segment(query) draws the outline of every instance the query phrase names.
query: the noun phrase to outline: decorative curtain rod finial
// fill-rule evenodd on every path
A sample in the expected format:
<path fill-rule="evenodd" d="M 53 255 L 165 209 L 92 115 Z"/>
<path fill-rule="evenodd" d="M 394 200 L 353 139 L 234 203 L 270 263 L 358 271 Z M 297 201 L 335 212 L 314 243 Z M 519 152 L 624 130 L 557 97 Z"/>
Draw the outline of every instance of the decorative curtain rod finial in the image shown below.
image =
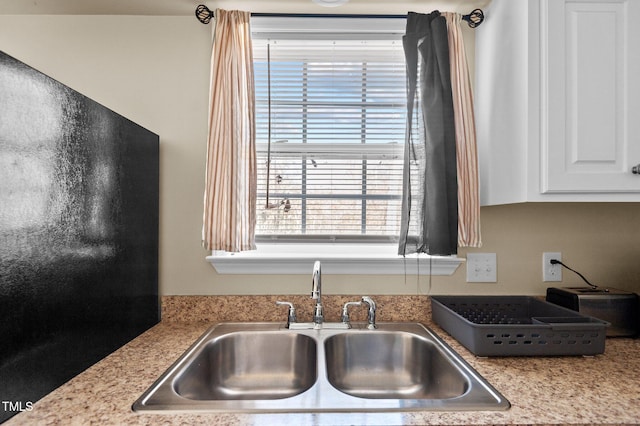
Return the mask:
<path fill-rule="evenodd" d="M 475 28 L 481 24 L 484 20 L 484 14 L 482 10 L 480 9 L 475 9 L 467 15 L 462 15 L 462 19 L 466 21 L 471 28 Z"/>
<path fill-rule="evenodd" d="M 200 22 L 204 24 L 208 24 L 214 16 L 214 12 L 210 10 L 207 6 L 200 4 L 202 5 L 198 5 L 195 11 L 195 15 Z"/>

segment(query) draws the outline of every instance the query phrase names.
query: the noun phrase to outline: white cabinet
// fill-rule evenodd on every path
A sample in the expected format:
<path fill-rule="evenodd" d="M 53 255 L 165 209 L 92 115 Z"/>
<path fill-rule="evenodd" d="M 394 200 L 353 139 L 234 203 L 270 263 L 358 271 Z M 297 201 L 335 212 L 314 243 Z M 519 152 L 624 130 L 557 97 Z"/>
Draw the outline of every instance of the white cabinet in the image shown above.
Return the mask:
<path fill-rule="evenodd" d="M 634 24 L 634 16 L 640 16 L 640 0 L 493 0 L 486 12 L 486 21 L 476 31 L 476 110 L 480 164 L 482 205 L 530 201 L 640 201 L 640 175 L 632 174 L 632 168 L 640 163 L 640 26 Z"/>

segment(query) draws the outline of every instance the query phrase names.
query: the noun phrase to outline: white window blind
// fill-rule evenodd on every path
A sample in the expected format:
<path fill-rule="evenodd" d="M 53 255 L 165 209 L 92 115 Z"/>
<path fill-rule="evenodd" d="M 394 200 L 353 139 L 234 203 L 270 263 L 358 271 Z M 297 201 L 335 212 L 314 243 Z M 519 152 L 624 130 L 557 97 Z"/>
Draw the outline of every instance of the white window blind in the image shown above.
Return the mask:
<path fill-rule="evenodd" d="M 400 33 L 376 32 L 364 22 L 350 26 L 349 32 L 310 30 L 301 25 L 297 29 L 284 31 L 280 25 L 279 32 L 253 33 L 256 97 L 256 121 L 258 160 L 258 221 L 256 233 L 258 240 L 363 241 L 396 240 L 399 233 L 406 106 L 405 67 Z M 314 19 L 314 26 L 320 26 L 323 19 Z"/>

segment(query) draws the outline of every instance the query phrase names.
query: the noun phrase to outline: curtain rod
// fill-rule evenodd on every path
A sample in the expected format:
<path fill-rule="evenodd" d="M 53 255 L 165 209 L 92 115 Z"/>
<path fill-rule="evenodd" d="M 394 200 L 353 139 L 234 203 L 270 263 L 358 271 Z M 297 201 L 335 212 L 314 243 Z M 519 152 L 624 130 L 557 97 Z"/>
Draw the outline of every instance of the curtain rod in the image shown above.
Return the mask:
<path fill-rule="evenodd" d="M 361 14 L 318 14 L 296 13 L 251 13 L 251 16 L 260 17 L 288 17 L 321 18 L 360 18 L 369 19 L 373 18 L 392 19 L 397 19 L 406 18 L 406 15 L 383 15 Z M 462 15 L 462 19 L 468 23 L 469 27 L 475 28 L 481 24 L 484 20 L 484 12 L 480 9 L 475 9 L 467 15 Z M 214 17 L 214 12 L 210 10 L 207 6 L 201 4 L 196 7 L 195 14 L 199 21 L 204 24 L 208 24 Z"/>

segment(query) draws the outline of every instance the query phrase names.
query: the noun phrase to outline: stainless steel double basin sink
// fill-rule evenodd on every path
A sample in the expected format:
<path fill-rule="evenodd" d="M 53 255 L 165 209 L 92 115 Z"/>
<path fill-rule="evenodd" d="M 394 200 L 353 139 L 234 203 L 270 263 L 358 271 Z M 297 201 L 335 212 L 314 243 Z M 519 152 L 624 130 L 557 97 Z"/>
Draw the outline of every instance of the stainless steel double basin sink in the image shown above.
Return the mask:
<path fill-rule="evenodd" d="M 217 411 L 226 412 L 305 412 L 445 410 L 449 411 L 490 410 L 507 410 L 510 403 L 456 353 L 429 329 L 418 323 L 379 323 L 377 329 L 371 330 L 360 324 L 354 324 L 352 329 L 333 329 L 328 325 L 319 329 L 290 330 L 280 323 L 223 323 L 211 328 L 180 357 L 133 405 L 134 411 L 157 412 Z"/>

